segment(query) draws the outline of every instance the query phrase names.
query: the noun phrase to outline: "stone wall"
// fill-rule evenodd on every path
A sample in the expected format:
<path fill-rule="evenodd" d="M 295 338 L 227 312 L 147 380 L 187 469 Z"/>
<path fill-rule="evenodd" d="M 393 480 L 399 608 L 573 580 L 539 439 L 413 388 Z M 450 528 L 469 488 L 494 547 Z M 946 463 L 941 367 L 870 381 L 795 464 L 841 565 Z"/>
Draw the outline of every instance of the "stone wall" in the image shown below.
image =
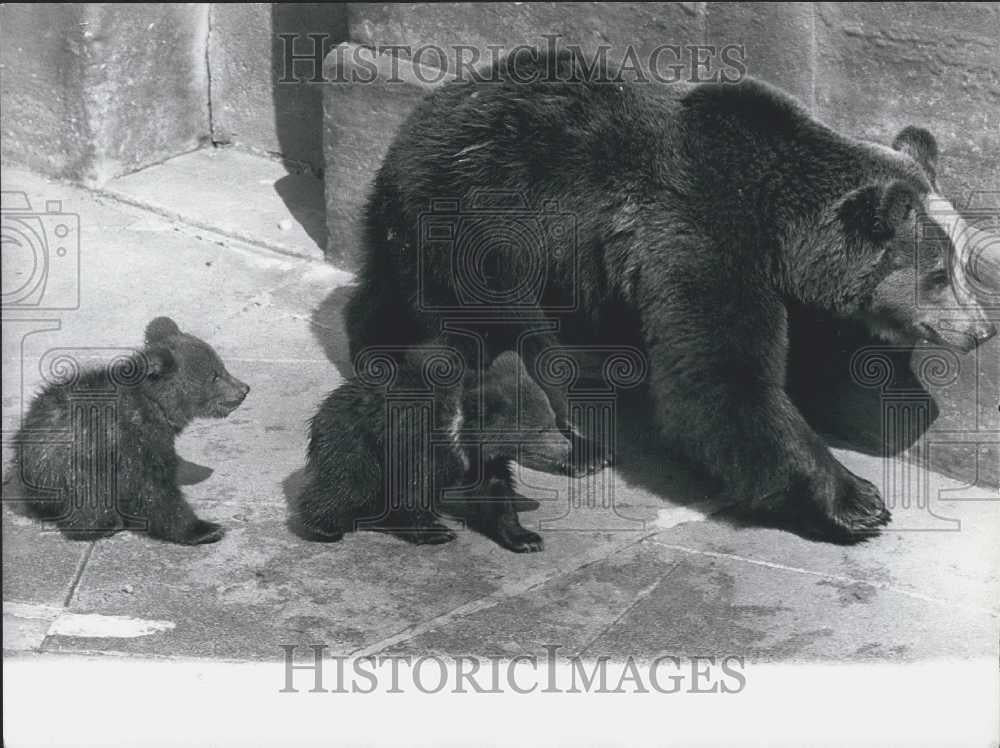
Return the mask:
<path fill-rule="evenodd" d="M 209 68 L 211 72 L 212 136 L 216 143 L 241 145 L 306 165 L 318 171 L 322 168 L 322 85 L 316 81 L 321 72 L 324 56 L 332 47 L 346 39 L 347 6 L 339 3 L 297 4 L 236 3 L 212 5 L 209 44 Z"/>
<path fill-rule="evenodd" d="M 485 55 L 488 45 L 539 44 L 549 34 L 593 52 L 601 44 L 619 52 L 631 46 L 642 59 L 658 45 L 744 45 L 747 71 L 789 90 L 831 125 L 859 136 L 887 141 L 904 124 L 926 124 L 937 134 L 943 150 L 942 183 L 960 203 L 972 189 L 1000 189 L 995 183 L 1000 137 L 995 121 L 1000 104 L 1000 73 L 996 61 L 1000 6 L 976 3 L 717 3 L 266 4 L 3 4 L 0 8 L 0 77 L 4 156 L 48 174 L 96 183 L 213 141 L 277 155 L 322 170 L 322 55 L 344 40 L 365 46 L 465 46 Z M 432 55 L 423 56 L 422 65 L 439 65 Z"/>
<path fill-rule="evenodd" d="M 23 163 L 43 173 L 99 186 L 114 176 L 144 167 L 208 142 L 209 125 L 208 72 L 205 62 L 209 12 L 208 4 L 30 4 L 6 3 L 0 6 L 0 110 L 3 158 Z"/>

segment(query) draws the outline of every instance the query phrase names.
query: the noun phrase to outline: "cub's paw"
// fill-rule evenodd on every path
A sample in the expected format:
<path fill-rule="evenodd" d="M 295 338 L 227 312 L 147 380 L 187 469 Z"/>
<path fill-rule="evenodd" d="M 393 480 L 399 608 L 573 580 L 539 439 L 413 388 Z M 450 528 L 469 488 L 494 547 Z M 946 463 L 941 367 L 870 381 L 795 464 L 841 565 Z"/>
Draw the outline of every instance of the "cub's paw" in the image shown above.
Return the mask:
<path fill-rule="evenodd" d="M 543 540 L 540 535 L 517 524 L 516 526 L 508 525 L 503 525 L 498 528 L 495 536 L 498 543 L 505 548 L 517 553 L 538 552 L 543 550 Z"/>
<path fill-rule="evenodd" d="M 322 527 L 299 524 L 295 525 L 290 525 L 294 533 L 303 539 L 314 542 L 328 542 L 326 543 L 338 542 L 343 539 L 345 533 L 343 531 Z"/>
<path fill-rule="evenodd" d="M 61 532 L 64 537 L 70 540 L 77 541 L 93 541 L 111 536 L 117 532 L 117 530 L 111 529 L 104 529 L 61 528 Z"/>
<path fill-rule="evenodd" d="M 405 535 L 406 539 L 417 545 L 438 545 L 453 541 L 457 537 L 455 532 L 448 528 L 442 525 L 434 525 L 432 526 L 406 531 Z"/>
<path fill-rule="evenodd" d="M 573 477 L 580 477 L 597 472 L 613 464 L 614 456 L 609 445 L 573 432 L 567 435 L 571 443 L 569 460 L 564 466 L 564 472 Z"/>
<path fill-rule="evenodd" d="M 369 529 L 394 535 L 407 542 L 417 545 L 436 545 L 450 542 L 457 537 L 453 531 L 436 520 L 436 516 L 433 512 L 423 511 L 402 510 L 391 513 L 376 524 Z"/>
<path fill-rule="evenodd" d="M 193 545 L 213 543 L 222 539 L 225 533 L 225 528 L 218 524 L 202 520 L 197 520 L 186 532 L 184 536 L 178 541 L 184 544 Z"/>

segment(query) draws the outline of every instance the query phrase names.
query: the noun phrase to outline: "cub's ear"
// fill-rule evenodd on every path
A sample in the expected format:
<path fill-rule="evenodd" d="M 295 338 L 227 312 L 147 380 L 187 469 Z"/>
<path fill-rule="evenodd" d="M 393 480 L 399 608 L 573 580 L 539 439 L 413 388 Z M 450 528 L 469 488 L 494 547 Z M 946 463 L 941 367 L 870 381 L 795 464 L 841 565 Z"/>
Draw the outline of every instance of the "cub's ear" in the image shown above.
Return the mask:
<path fill-rule="evenodd" d="M 176 361 L 172 353 L 166 347 L 160 346 L 155 346 L 145 350 L 146 363 L 148 368 L 147 373 L 148 378 L 154 380 L 158 380 L 168 376 L 176 370 Z"/>
<path fill-rule="evenodd" d="M 932 183 L 936 182 L 936 172 L 938 153 L 938 148 L 935 137 L 926 129 L 908 126 L 897 135 L 892 144 L 893 149 L 905 153 L 915 160 L 923 169 Z"/>
<path fill-rule="evenodd" d="M 145 339 L 147 344 L 154 344 L 163 340 L 173 335 L 178 335 L 180 331 L 176 323 L 168 317 L 157 317 L 148 324 L 145 334 Z"/>
<path fill-rule="evenodd" d="M 885 241 L 893 238 L 909 218 L 919 199 L 915 191 L 903 181 L 895 180 L 886 186 L 870 185 L 851 192 L 844 198 L 839 207 L 839 213 L 846 231 L 851 234 L 860 235 L 867 239 L 877 241 Z"/>

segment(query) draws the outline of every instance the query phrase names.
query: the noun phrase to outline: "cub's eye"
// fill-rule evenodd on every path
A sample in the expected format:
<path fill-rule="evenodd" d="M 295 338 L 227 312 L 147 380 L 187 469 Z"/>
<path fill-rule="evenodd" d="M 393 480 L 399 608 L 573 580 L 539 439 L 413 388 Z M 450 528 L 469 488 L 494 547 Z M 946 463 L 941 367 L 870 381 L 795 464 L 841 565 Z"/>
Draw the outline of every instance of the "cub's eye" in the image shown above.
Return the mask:
<path fill-rule="evenodd" d="M 216 372 L 214 373 L 213 373 L 211 381 L 214 383 L 215 382 L 220 378 L 220 375 Z"/>

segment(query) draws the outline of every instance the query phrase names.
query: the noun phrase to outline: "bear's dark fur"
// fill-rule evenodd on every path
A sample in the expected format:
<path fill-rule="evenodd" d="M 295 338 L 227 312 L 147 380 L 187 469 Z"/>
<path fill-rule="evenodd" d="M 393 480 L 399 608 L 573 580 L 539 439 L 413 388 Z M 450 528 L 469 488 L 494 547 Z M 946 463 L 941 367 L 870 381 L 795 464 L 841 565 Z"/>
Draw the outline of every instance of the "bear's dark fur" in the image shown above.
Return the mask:
<path fill-rule="evenodd" d="M 783 92 L 755 80 L 688 87 L 617 81 L 612 73 L 588 74 L 573 56 L 526 53 L 502 60 L 486 80 L 447 83 L 422 101 L 401 128 L 375 180 L 366 215 L 366 243 L 359 285 L 345 312 L 352 355 L 372 345 L 420 343 L 472 318 L 493 318 L 480 367 L 505 348 L 518 349 L 529 372 L 543 384 L 562 428 L 579 438 L 567 412 L 565 393 L 538 377 L 537 358 L 544 346 L 567 342 L 640 345 L 648 359 L 651 402 L 665 443 L 716 475 L 758 518 L 770 517 L 812 536 L 849 541 L 873 533 L 890 518 L 876 488 L 839 464 L 786 395 L 787 311 L 790 302 L 868 321 L 881 335 L 903 344 L 926 340 L 966 351 L 996 331 L 956 277 L 966 271 L 966 249 L 953 247 L 926 267 L 913 263 L 915 223 L 927 211 L 938 150 L 930 133 L 913 127 L 902 131 L 891 148 L 852 139 L 827 128 Z M 532 319 L 558 320 L 560 333 L 519 338 Z M 446 341 L 474 361 L 475 347 L 467 336 L 446 333 Z M 474 222 L 478 220 L 497 236 L 489 263 Z M 452 233 L 424 231 L 436 215 L 455 214 Z M 542 274 L 533 303 L 516 296 L 532 272 Z M 531 245 L 508 240 L 532 220 L 538 240 Z M 928 292 L 919 309 L 912 291 L 916 286 Z M 515 298 L 501 310 L 495 300 Z"/>
<path fill-rule="evenodd" d="M 181 332 L 173 320 L 162 316 L 148 323 L 143 350 L 102 368 L 84 369 L 66 381 L 47 385 L 32 403 L 14 440 L 14 458 L 5 492 L 12 501 L 13 508 L 29 516 L 55 523 L 67 538 L 90 539 L 106 536 L 123 529 L 146 531 L 151 537 L 182 544 L 214 543 L 224 535 L 222 526 L 198 518 L 183 496 L 177 482 L 178 457 L 174 449 L 175 437 L 196 417 L 225 417 L 243 401 L 250 387 L 230 375 L 212 347 L 196 337 Z"/>
<path fill-rule="evenodd" d="M 517 355 L 509 352 L 496 358 L 480 382 L 476 371 L 460 374 L 455 382 L 434 386 L 428 366 L 440 361 L 441 348 L 426 344 L 400 357 L 398 372 L 390 385 L 378 386 L 355 377 L 330 394 L 311 421 L 304 489 L 290 498 L 290 525 L 296 533 L 309 539 L 335 541 L 354 529 L 382 529 L 419 544 L 443 543 L 454 538 L 454 533 L 438 521 L 437 514 L 455 514 L 508 549 L 520 552 L 541 550 L 542 538 L 520 525 L 514 505 L 519 497 L 512 487 L 511 458 L 538 469 L 561 467 L 569 457 L 570 442 L 559 431 L 545 395 L 530 378 Z M 421 422 L 419 411 L 406 409 L 407 394 L 421 396 L 434 413 Z M 402 410 L 389 409 L 392 393 L 404 393 Z M 434 431 L 439 435 L 436 448 L 429 444 Z"/>

